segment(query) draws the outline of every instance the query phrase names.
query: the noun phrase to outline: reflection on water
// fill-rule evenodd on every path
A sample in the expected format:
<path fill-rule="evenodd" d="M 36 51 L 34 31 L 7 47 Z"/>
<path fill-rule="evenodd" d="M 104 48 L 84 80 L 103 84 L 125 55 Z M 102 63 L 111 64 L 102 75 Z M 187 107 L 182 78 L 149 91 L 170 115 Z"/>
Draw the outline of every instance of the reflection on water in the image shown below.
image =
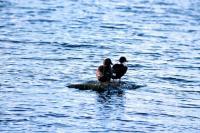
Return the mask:
<path fill-rule="evenodd" d="M 199 69 L 200 71 L 200 37 L 200 0 L 139 0 L 135 1 L 129 0 L 116 0 L 112 1 L 106 0 L 34 0 L 0 0 L 0 133 L 43 132 L 120 132 L 168 132 L 172 133 L 183 132 L 198 132 L 200 119 L 199 114 L 200 100 L 199 96 L 200 76 Z M 110 57 L 114 64 L 120 56 L 125 56 L 128 61 L 128 71 L 121 81 L 128 84 L 117 90 L 109 89 L 105 92 L 99 93 L 90 90 L 84 91 L 66 87 L 70 84 L 75 83 L 83 83 L 96 80 L 95 71 L 105 58 Z M 133 82 L 136 86 L 132 86 Z"/>
<path fill-rule="evenodd" d="M 97 97 L 97 101 L 96 105 L 98 106 L 97 115 L 96 113 L 97 118 L 99 121 L 98 125 L 102 127 L 104 127 L 104 131 L 114 131 L 119 132 L 123 130 L 123 125 L 124 127 L 122 120 L 121 122 L 121 118 L 123 118 L 124 114 L 125 99 L 124 95 L 125 95 L 123 91 L 119 91 L 113 93 L 109 92 L 99 93 Z"/>
<path fill-rule="evenodd" d="M 112 102 L 112 98 L 116 96 L 117 97 L 123 97 L 124 93 L 125 93 L 124 90 L 106 90 L 108 91 L 98 93 L 98 97 L 97 101 L 103 104 L 103 103 Z M 115 103 L 114 100 L 113 102 Z"/>

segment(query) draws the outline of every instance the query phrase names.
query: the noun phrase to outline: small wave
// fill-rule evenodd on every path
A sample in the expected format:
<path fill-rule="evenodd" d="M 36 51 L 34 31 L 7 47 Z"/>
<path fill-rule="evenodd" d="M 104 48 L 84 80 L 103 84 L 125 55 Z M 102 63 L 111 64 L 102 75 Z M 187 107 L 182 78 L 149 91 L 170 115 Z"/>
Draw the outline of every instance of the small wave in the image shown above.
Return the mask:
<path fill-rule="evenodd" d="M 8 123 L 12 123 L 25 122 L 30 120 L 26 119 L 8 119 L 10 118 L 6 119 L 0 120 L 0 123 L 6 123 L 4 124 Z"/>
<path fill-rule="evenodd" d="M 40 80 L 49 81 L 53 81 L 51 82 L 56 81 L 60 81 L 57 79 L 48 78 L 44 78 Z"/>
<path fill-rule="evenodd" d="M 49 127 L 53 127 L 51 126 L 56 127 L 54 126 L 59 127 L 69 127 L 71 126 L 61 123 L 50 123 L 52 124 L 47 124 L 41 125 L 39 126 Z"/>
<path fill-rule="evenodd" d="M 57 10 L 54 8 L 50 8 L 46 9 L 40 9 L 38 12 L 38 14 L 45 14 L 55 12 Z"/>
<path fill-rule="evenodd" d="M 57 20 L 43 19 L 37 19 L 33 20 L 26 20 L 32 24 L 39 23 L 55 23 L 62 22 Z"/>
<path fill-rule="evenodd" d="M 20 112 L 29 111 L 34 111 L 34 109 L 32 108 L 18 107 L 14 107 L 14 109 L 10 109 L 9 111 L 16 112 L 16 111 Z"/>
<path fill-rule="evenodd" d="M 179 23 L 171 22 L 160 22 L 160 24 L 162 24 L 166 26 L 183 26 Z"/>
<path fill-rule="evenodd" d="M 169 3 L 162 1 L 158 1 L 160 2 L 156 2 L 154 3 L 158 5 L 169 6 L 173 6 L 175 4 L 173 3 L 167 2 Z"/>
<path fill-rule="evenodd" d="M 16 40 L 4 39 L 0 39 L 0 42 L 10 43 L 21 44 L 26 44 L 30 43 L 35 44 L 47 44 L 58 43 L 56 42 L 51 42 L 37 41 L 39 42 L 35 41 L 23 40 Z"/>
<path fill-rule="evenodd" d="M 182 90 L 182 92 L 192 93 L 196 93 L 200 94 L 200 90 Z"/>
<path fill-rule="evenodd" d="M 12 85 L 3 83 L 0 83 L 0 87 L 9 88 L 16 88 Z M 13 90 L 11 91 L 6 90 L 5 92 L 17 92 Z M 2 91 L 3 92 L 1 89 L 0 92 Z M 4 73 L 0 73 L 1 74 L 2 74 Z"/>
<path fill-rule="evenodd" d="M 172 77 L 158 77 L 158 78 L 169 81 L 173 81 L 187 83 L 192 83 L 196 81 L 193 81 L 185 79 Z"/>
<path fill-rule="evenodd" d="M 163 55 L 159 53 L 149 52 L 134 52 L 135 55 L 147 55 L 155 57 L 159 57 Z"/>
<path fill-rule="evenodd" d="M 123 119 L 119 118 L 115 119 L 123 122 L 132 122 L 134 120 Z"/>
<path fill-rule="evenodd" d="M 154 35 L 145 35 L 144 33 L 141 33 L 137 35 L 140 36 L 148 38 L 153 38 L 164 39 L 168 39 L 168 37 L 166 36 L 162 36 L 156 35 L 158 36 Z"/>
<path fill-rule="evenodd" d="M 0 1 L 0 8 L 6 8 L 12 6 L 12 3 L 7 1 L 1 0 Z"/>
<path fill-rule="evenodd" d="M 131 7 L 125 6 L 119 6 L 117 7 L 116 8 L 116 9 L 121 11 L 124 12 L 133 12 L 133 9 Z M 142 6 L 142 8 L 143 8 L 143 7 Z"/>
<path fill-rule="evenodd" d="M 56 113 L 50 112 L 44 115 L 47 117 L 54 117 L 59 118 L 66 117 L 70 117 L 64 114 Z"/>
<path fill-rule="evenodd" d="M 190 33 L 197 32 L 199 30 L 193 30 L 189 29 L 191 30 L 186 31 Z"/>
<path fill-rule="evenodd" d="M 147 113 L 143 113 L 141 112 L 139 114 L 139 112 L 134 114 L 144 116 L 149 116 L 151 114 Z"/>
<path fill-rule="evenodd" d="M 126 6 L 118 6 L 120 7 L 116 7 L 116 9 L 121 11 L 124 12 L 130 13 L 134 13 L 143 14 L 141 13 L 148 14 L 153 14 L 153 12 L 154 11 L 150 10 L 150 8 L 142 6 L 136 6 L 132 7 Z"/>
<path fill-rule="evenodd" d="M 0 29 L 5 27 L 7 26 L 2 26 L 1 24 Z"/>
<path fill-rule="evenodd" d="M 89 45 L 89 41 L 88 43 L 86 42 L 79 42 L 84 44 L 74 44 L 64 43 L 60 43 L 56 42 L 57 45 L 61 45 L 64 49 L 69 50 L 74 49 L 78 48 L 76 49 L 85 48 L 91 49 L 90 48 L 94 49 L 92 48 L 96 49 L 94 48 L 101 49 L 110 49 L 112 48 L 108 46 L 96 45 Z"/>
<path fill-rule="evenodd" d="M 195 104 L 184 104 L 179 106 L 181 108 L 200 108 L 200 106 Z"/>
<path fill-rule="evenodd" d="M 200 57 L 196 57 L 193 59 L 200 60 Z"/>
<path fill-rule="evenodd" d="M 193 70 L 191 69 L 195 70 L 194 69 L 200 70 L 200 67 L 192 66 L 177 66 L 175 68 L 186 69 Z"/>
<path fill-rule="evenodd" d="M 84 44 L 86 45 L 76 44 L 72 44 L 64 43 L 60 43 L 60 45 L 64 46 L 62 47 L 73 48 L 88 48 L 97 47 L 93 45 L 88 45 Z"/>
<path fill-rule="evenodd" d="M 64 58 L 49 58 L 35 57 L 23 57 L 19 59 L 26 60 L 37 60 L 50 61 L 64 61 L 68 59 Z"/>
<path fill-rule="evenodd" d="M 138 64 L 132 65 L 134 64 L 129 64 L 127 65 L 129 70 L 137 70 L 141 69 L 146 68 L 145 71 L 148 67 L 150 70 L 151 67 L 150 66 L 146 66 Z"/>
<path fill-rule="evenodd" d="M 79 60 L 84 58 L 76 57 L 67 57 L 67 60 Z"/>
<path fill-rule="evenodd" d="M 122 27 L 113 25 L 114 26 L 110 25 L 104 25 L 99 27 L 101 27 L 101 28 L 114 29 L 119 29 L 117 30 L 122 29 L 126 29 L 126 27 Z"/>
<path fill-rule="evenodd" d="M 178 117 L 179 116 L 175 115 L 164 113 L 160 113 L 162 114 L 158 114 L 161 116 L 174 118 Z"/>
<path fill-rule="evenodd" d="M 149 66 L 145 66 L 140 64 L 128 64 L 128 67 L 131 68 L 151 68 Z"/>
<path fill-rule="evenodd" d="M 91 45 L 83 44 L 85 45 L 79 44 L 71 44 L 62 42 L 58 42 L 42 41 L 38 41 L 22 40 L 14 40 L 4 39 L 0 39 L 0 42 L 8 43 L 23 44 L 34 44 L 43 45 L 47 44 L 60 45 L 66 48 L 95 48 L 97 47 L 102 48 L 106 48 L 108 47 L 99 46 Z"/>
<path fill-rule="evenodd" d="M 13 43 L 22 43 L 22 41 L 12 40 L 0 39 L 0 42 Z"/>

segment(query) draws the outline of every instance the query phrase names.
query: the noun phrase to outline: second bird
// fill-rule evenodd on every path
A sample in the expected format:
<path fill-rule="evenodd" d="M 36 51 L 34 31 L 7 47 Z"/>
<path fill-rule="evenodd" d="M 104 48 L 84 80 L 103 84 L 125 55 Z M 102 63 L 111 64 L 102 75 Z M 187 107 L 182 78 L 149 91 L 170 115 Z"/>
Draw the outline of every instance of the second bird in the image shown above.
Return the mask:
<path fill-rule="evenodd" d="M 122 56 L 121 58 L 120 56 L 119 63 L 120 64 L 114 64 L 112 68 L 113 72 L 113 77 L 111 78 L 115 79 L 119 79 L 120 80 L 122 76 L 126 73 L 128 68 L 125 64 L 125 62 L 127 62 L 126 58 Z"/>

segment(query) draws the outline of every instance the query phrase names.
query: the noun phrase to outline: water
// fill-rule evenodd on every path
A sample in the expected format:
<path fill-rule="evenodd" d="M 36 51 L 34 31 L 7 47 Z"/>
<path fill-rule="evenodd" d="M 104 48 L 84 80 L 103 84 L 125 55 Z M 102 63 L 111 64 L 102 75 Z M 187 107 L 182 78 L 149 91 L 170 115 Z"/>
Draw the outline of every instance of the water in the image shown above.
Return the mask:
<path fill-rule="evenodd" d="M 109 0 L 4 0 L 0 0 L 0 132 L 5 133 L 54 132 L 52 133 L 83 132 L 139 132 L 143 133 L 156 132 L 176 133 L 178 132 L 189 133 L 187 132 L 196 133 L 200 132 L 200 55 L 200 0 L 194 0 Z M 145 86 L 134 90 L 128 89 L 124 89 L 122 93 L 99 93 L 92 91 L 83 91 L 66 87 L 72 83 L 83 83 L 89 81 L 95 81 L 95 71 L 98 66 L 101 65 L 104 58 L 109 57 L 115 62 L 121 56 L 126 56 L 129 61 L 128 63 L 129 69 L 123 81 Z"/>

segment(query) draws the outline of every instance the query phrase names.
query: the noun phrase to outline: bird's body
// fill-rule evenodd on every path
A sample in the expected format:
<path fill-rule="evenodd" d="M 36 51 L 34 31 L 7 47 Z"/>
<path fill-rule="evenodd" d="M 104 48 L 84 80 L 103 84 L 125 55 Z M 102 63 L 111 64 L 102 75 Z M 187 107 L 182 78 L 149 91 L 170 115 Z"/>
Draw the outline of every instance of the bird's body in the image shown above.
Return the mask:
<path fill-rule="evenodd" d="M 113 65 L 112 69 L 113 73 L 113 77 L 111 78 L 116 79 L 121 79 L 121 78 L 127 71 L 128 67 L 123 64 L 119 63 L 121 64 L 117 64 Z"/>
<path fill-rule="evenodd" d="M 96 72 L 96 76 L 99 81 L 102 82 L 110 82 L 110 81 L 112 77 L 112 70 L 111 65 L 112 63 L 110 58 L 106 58 L 103 63 L 103 65 L 99 66 Z"/>

